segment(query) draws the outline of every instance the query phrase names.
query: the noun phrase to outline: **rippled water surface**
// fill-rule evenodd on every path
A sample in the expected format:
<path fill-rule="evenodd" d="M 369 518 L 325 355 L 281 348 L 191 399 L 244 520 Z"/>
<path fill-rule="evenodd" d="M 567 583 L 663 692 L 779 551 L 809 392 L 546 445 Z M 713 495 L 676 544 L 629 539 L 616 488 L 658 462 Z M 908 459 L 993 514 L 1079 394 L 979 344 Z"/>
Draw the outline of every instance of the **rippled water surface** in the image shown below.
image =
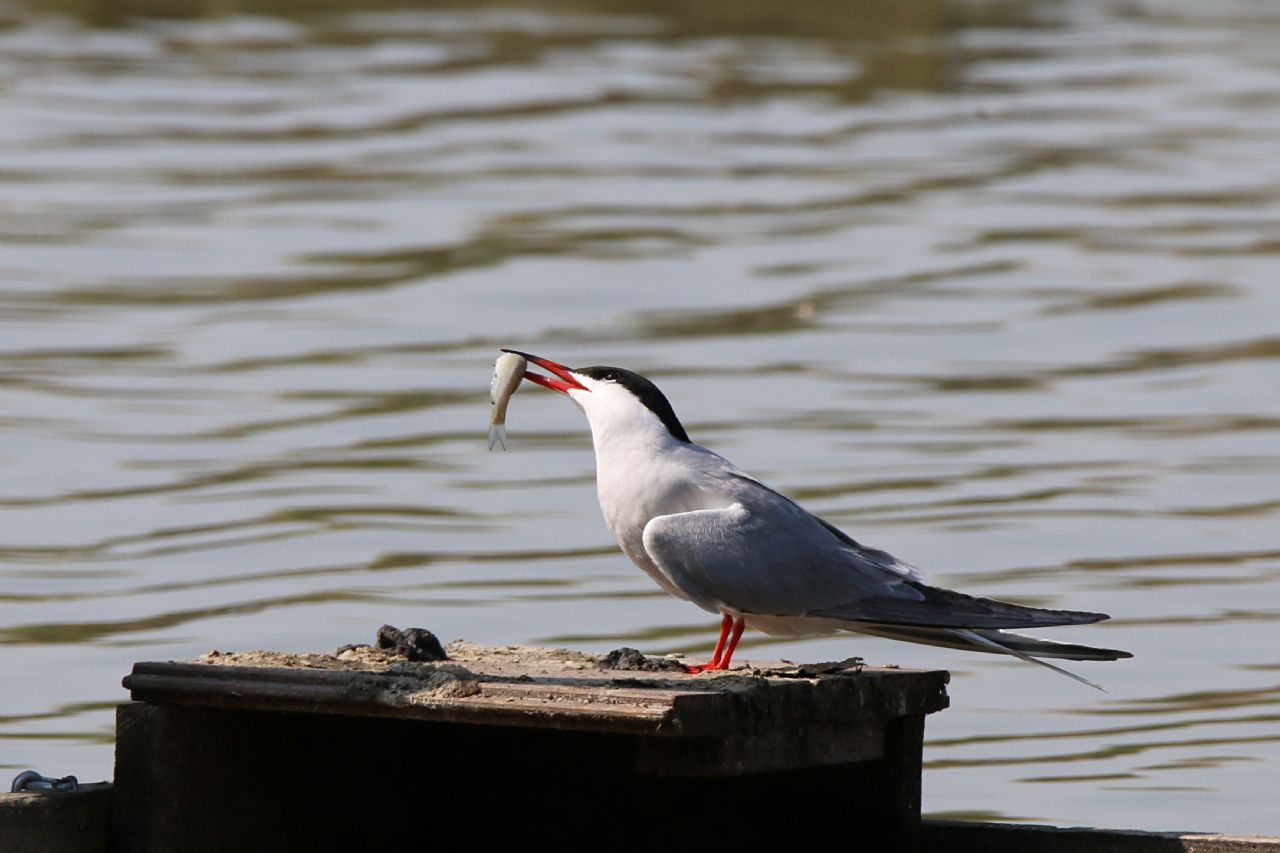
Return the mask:
<path fill-rule="evenodd" d="M 1019 662 L 855 637 L 780 642 L 749 634 L 747 656 L 867 660 L 953 670 L 953 708 L 930 719 L 924 797 L 928 813 L 1150 828 L 1280 833 L 1274 786 L 1280 772 L 1280 265 L 1280 14 L 1271 4 L 1165 2 L 772 4 L 623 2 L 415 7 L 396 3 L 215 3 L 216 18 L 165 0 L 0 5 L 0 768 L 108 778 L 120 678 L 137 659 L 187 658 L 214 647 L 320 650 L 369 639 L 379 623 L 428 626 L 446 638 L 705 653 L 717 619 L 664 595 L 617 552 L 597 515 L 589 437 L 581 414 L 557 396 L 529 387 L 512 401 L 510 453 L 486 453 L 487 381 L 497 346 L 512 345 L 573 364 L 622 363 L 658 380 L 694 436 L 852 532 L 923 567 L 935 583 L 1042 605 L 1109 611 L 1114 621 L 1053 634 L 1134 651 L 1135 660 L 1075 667 L 1110 688 L 1105 695 Z"/>

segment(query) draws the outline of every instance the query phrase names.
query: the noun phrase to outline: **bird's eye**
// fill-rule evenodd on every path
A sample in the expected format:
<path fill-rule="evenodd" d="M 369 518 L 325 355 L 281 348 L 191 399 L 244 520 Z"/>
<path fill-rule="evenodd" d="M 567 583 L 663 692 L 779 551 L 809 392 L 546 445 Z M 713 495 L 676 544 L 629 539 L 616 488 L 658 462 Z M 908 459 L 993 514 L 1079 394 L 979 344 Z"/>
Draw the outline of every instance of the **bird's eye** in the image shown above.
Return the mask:
<path fill-rule="evenodd" d="M 601 375 L 601 379 L 605 381 L 617 381 L 618 377 L 616 371 L 607 371 Z"/>

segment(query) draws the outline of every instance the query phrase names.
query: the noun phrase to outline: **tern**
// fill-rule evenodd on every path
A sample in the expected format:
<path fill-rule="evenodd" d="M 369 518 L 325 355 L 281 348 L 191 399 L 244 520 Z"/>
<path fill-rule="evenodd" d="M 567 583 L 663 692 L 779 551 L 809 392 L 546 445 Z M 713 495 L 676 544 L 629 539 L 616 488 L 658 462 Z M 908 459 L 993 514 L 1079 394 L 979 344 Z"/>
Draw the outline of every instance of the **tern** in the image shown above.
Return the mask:
<path fill-rule="evenodd" d="M 1005 629 L 1094 623 L 1109 618 L 1107 614 L 1022 606 L 927 585 L 918 569 L 884 551 L 865 546 L 712 451 L 692 442 L 664 394 L 652 382 L 631 370 L 607 366 L 574 368 L 531 354 L 505 349 L 554 374 L 549 377 L 526 370 L 523 378 L 568 396 L 588 417 L 596 458 L 598 499 L 606 525 L 625 554 L 667 592 L 722 617 L 718 641 L 708 663 L 685 667 L 690 672 L 727 669 L 746 626 L 768 634 L 803 636 L 843 630 L 935 646 L 1008 655 L 1046 667 L 1093 687 L 1101 686 L 1041 659 L 1110 660 L 1132 657 L 1128 652 L 1059 642 L 1011 632 Z"/>

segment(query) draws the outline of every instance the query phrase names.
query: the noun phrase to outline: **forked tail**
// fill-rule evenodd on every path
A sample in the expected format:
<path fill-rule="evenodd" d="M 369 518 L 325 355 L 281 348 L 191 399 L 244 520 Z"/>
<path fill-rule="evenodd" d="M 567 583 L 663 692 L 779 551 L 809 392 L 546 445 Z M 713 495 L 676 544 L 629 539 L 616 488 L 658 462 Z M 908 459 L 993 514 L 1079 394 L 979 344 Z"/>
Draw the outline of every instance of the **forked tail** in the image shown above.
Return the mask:
<path fill-rule="evenodd" d="M 1043 666 L 1096 689 L 1106 691 L 1101 686 L 1041 658 L 1108 661 L 1133 657 L 1129 652 L 1054 641 L 996 629 L 944 628 L 875 624 L 849 625 L 851 630 L 892 639 L 957 649 L 1010 655 L 1025 661 Z"/>

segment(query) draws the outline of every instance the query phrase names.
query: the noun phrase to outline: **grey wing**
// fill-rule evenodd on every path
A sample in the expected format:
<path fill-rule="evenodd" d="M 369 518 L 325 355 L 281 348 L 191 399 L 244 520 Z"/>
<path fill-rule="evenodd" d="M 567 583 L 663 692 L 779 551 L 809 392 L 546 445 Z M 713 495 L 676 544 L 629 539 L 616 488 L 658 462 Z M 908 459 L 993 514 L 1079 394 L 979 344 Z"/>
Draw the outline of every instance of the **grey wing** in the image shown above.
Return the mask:
<path fill-rule="evenodd" d="M 1035 608 L 950 591 L 923 583 L 917 570 L 885 552 L 867 548 L 758 481 L 736 473 L 732 477 L 729 506 L 657 516 L 645 525 L 642 540 L 646 552 L 661 571 L 694 602 L 709 610 L 728 610 L 749 615 L 800 616 L 884 624 L 970 628 L 1005 628 L 1088 623 L 1107 618 L 1105 614 Z"/>
<path fill-rule="evenodd" d="M 790 502 L 759 509 L 737 502 L 723 508 L 698 510 L 656 517 L 648 522 L 643 533 L 643 547 L 658 567 L 695 602 L 711 610 L 726 609 L 745 614 L 784 616 L 803 616 L 833 605 L 876 599 L 919 601 L 924 596 L 905 583 L 910 577 L 863 558 L 834 535 L 817 519 Z"/>

